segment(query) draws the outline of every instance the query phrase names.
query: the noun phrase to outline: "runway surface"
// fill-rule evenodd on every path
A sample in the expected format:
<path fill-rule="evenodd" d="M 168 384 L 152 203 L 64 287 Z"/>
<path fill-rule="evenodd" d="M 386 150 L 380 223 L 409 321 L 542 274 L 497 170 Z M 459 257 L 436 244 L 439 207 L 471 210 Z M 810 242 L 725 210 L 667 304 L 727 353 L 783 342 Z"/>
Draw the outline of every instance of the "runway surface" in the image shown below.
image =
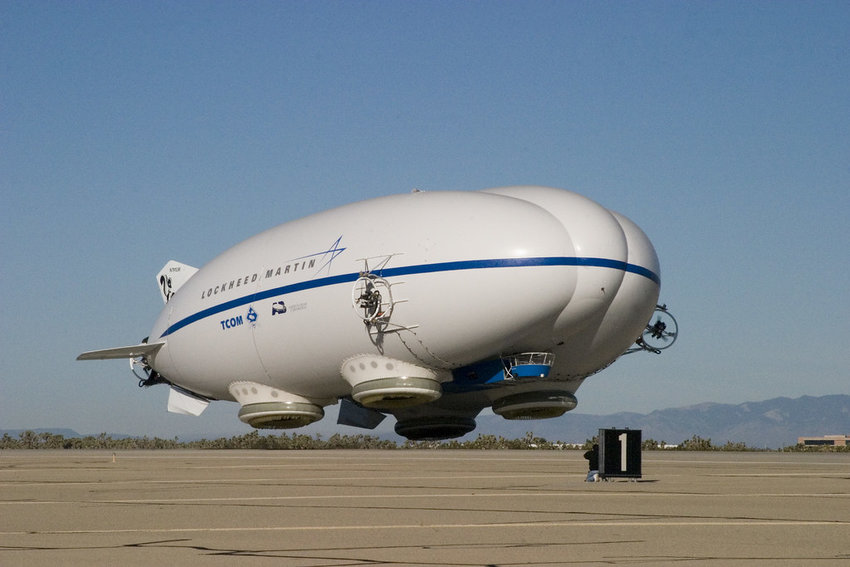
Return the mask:
<path fill-rule="evenodd" d="M 350 451 L 130 451 L 113 453 L 69 451 L 0 451 L 0 565 L 285 565 L 309 567 L 378 565 L 501 566 L 531 565 L 850 565 L 850 454 L 643 452 L 643 480 L 585 483 L 586 462 L 579 451 Z"/>

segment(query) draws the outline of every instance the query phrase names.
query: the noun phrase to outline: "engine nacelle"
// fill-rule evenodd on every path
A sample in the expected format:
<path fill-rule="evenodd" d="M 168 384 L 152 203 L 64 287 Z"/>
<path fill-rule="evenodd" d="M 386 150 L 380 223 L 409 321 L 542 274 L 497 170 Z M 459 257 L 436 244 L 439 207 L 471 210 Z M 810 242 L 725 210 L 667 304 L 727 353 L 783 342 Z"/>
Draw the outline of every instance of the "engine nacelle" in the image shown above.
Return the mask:
<path fill-rule="evenodd" d="M 395 409 L 418 405 L 434 401 L 441 397 L 442 393 L 438 374 L 436 370 L 379 355 L 358 355 L 345 360 L 341 367 L 341 375 L 352 387 L 351 395 L 354 400 L 365 407 L 379 409 Z"/>
<path fill-rule="evenodd" d="M 575 408 L 577 404 L 575 396 L 567 392 L 555 391 L 533 391 L 507 396 L 494 401 L 492 408 L 495 413 L 508 420 L 527 420 L 551 418 L 558 417 Z"/>
<path fill-rule="evenodd" d="M 262 384 L 244 381 L 232 383 L 229 387 L 229 391 L 242 406 L 238 414 L 239 419 L 245 423 L 260 429 L 287 429 L 301 427 L 322 419 L 324 415 L 323 406 L 317 401 L 308 399 Z"/>
<path fill-rule="evenodd" d="M 319 405 L 294 402 L 266 402 L 245 405 L 241 407 L 238 416 L 241 421 L 255 428 L 262 429 L 288 429 L 297 428 L 308 425 L 323 418 L 325 413 Z"/>
<path fill-rule="evenodd" d="M 469 417 L 451 416 L 428 416 L 408 419 L 396 422 L 395 433 L 415 441 L 422 440 L 440 440 L 461 437 L 474 430 L 476 426 L 475 420 Z"/>

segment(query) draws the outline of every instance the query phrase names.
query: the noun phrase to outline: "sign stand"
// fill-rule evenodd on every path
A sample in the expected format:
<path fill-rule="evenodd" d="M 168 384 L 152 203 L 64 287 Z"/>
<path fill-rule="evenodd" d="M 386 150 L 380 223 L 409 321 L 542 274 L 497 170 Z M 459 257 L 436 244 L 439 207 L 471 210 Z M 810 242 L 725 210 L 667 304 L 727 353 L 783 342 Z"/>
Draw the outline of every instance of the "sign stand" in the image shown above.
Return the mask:
<path fill-rule="evenodd" d="M 641 477 L 641 430 L 619 429 L 599 429 L 599 477 L 604 480 L 611 478 L 626 478 L 635 480 Z"/>

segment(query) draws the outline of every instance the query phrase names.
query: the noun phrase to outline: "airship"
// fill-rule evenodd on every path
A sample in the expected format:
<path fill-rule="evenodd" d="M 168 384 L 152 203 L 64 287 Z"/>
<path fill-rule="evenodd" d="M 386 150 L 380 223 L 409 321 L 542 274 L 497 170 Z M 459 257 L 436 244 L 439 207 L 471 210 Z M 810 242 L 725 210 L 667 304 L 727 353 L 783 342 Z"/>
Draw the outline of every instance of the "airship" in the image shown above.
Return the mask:
<path fill-rule="evenodd" d="M 229 248 L 200 269 L 172 260 L 155 276 L 165 305 L 148 336 L 138 344 L 81 353 L 77 360 L 128 359 L 142 386 L 169 385 L 168 411 L 199 416 L 211 401 L 237 402 L 239 420 L 260 429 L 298 428 L 322 419 L 328 406 L 339 404 L 338 423 L 372 430 L 388 416 L 396 418 L 395 433 L 413 440 L 458 438 L 474 430 L 478 414 L 487 409 L 508 420 L 554 418 L 577 406 L 576 390 L 587 379 L 631 351 L 659 352 L 673 343 L 679 330 L 665 306 L 659 306 L 660 269 L 656 251 L 645 233 L 628 218 L 572 191 L 538 186 L 515 186 L 472 191 L 412 191 L 349 204 L 276 226 Z"/>

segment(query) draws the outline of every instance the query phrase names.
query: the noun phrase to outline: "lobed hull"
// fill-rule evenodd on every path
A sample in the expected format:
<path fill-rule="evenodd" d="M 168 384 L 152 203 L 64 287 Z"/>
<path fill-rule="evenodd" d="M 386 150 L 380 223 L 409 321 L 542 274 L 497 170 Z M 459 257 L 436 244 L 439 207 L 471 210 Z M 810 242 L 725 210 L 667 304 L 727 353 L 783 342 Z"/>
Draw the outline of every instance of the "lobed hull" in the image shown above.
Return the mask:
<path fill-rule="evenodd" d="M 272 228 L 234 246 L 194 273 L 187 265 L 179 289 L 164 294 L 167 304 L 151 330 L 147 366 L 187 396 L 240 402 L 240 419 L 259 427 L 293 427 L 322 418 L 322 407 L 345 399 L 343 423 L 371 422 L 370 414 L 395 414 L 399 433 L 415 438 L 455 436 L 474 429 L 474 417 L 487 406 L 509 419 L 557 416 L 576 405 L 574 394 L 583 379 L 612 363 L 641 335 L 657 304 L 660 283 L 658 258 L 646 235 L 631 221 L 576 193 L 544 187 L 508 187 L 475 192 L 414 192 L 350 204 Z M 547 364 L 500 369 L 508 355 L 545 352 Z"/>

